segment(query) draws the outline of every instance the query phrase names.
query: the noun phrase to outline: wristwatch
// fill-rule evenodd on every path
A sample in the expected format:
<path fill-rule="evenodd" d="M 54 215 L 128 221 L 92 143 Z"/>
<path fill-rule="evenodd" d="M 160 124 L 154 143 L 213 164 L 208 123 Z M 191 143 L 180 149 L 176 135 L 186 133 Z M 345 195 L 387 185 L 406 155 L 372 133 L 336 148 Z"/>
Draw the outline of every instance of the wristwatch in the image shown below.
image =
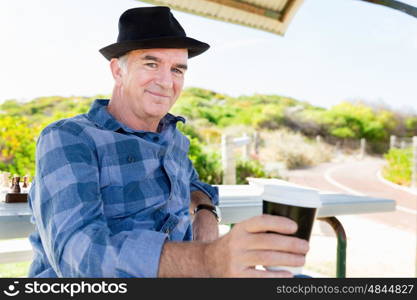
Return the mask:
<path fill-rule="evenodd" d="M 221 219 L 221 214 L 220 209 L 216 206 L 205 204 L 200 204 L 196 206 L 193 212 L 194 216 L 199 210 L 205 209 L 210 211 L 216 218 L 218 223 L 220 223 Z"/>

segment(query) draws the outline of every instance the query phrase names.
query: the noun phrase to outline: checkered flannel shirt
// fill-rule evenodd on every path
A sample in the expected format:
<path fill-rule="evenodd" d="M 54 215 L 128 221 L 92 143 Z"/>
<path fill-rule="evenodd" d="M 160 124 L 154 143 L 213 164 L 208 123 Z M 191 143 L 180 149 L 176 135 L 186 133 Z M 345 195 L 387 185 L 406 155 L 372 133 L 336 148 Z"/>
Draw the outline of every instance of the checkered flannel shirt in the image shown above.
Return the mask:
<path fill-rule="evenodd" d="M 199 180 L 198 175 L 188 157 L 189 140 L 175 128 L 178 121 L 185 122 L 183 118 L 167 114 L 160 122 L 157 133 L 133 130 L 113 118 L 107 111 L 108 100 L 96 100 L 88 113 L 55 122 L 45 128 L 38 139 L 36 153 L 36 178 L 29 194 L 29 203 L 33 214 L 32 221 L 36 226 L 36 230 L 30 237 L 35 255 L 29 273 L 29 277 L 156 277 L 162 248 L 165 240 L 184 241 L 193 239 L 189 212 L 190 192 L 200 190 L 206 193 L 216 206 L 218 202 L 218 189 Z"/>

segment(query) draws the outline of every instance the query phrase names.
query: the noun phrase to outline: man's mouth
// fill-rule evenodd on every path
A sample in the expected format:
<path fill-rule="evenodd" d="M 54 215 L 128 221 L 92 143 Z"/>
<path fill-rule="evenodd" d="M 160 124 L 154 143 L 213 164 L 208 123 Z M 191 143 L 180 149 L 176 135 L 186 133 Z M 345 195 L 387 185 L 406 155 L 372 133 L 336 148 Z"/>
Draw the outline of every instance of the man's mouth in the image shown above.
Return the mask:
<path fill-rule="evenodd" d="M 151 91 L 150 90 L 146 90 L 144 91 L 156 97 L 169 98 L 171 97 L 169 95 L 165 95 L 160 93 Z"/>

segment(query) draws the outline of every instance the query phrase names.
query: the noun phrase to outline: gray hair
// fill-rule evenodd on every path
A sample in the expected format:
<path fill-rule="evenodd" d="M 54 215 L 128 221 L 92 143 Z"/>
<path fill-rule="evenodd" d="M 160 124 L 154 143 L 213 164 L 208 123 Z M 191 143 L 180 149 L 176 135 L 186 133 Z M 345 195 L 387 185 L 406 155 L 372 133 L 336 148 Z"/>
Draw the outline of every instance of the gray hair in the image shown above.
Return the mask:
<path fill-rule="evenodd" d="M 118 64 L 120 68 L 121 68 L 123 73 L 127 73 L 127 64 L 129 53 L 129 52 L 125 54 L 124 55 L 119 57 L 118 60 Z"/>

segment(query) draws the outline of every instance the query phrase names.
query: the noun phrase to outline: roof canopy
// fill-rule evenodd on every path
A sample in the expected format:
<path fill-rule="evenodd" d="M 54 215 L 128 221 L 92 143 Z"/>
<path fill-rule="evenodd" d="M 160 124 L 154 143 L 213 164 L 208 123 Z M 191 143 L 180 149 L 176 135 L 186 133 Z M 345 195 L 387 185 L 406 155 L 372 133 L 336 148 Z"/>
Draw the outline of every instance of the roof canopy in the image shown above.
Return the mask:
<path fill-rule="evenodd" d="M 297 11 L 304 0 L 140 0 L 146 2 L 157 5 L 163 5 L 168 6 L 174 9 L 214 19 L 246 26 L 274 33 L 283 36 L 292 18 Z M 388 7 L 403 12 L 417 18 L 417 8 L 411 5 L 395 0 L 358 0 Z"/>
<path fill-rule="evenodd" d="M 177 10 L 199 15 L 215 19 L 246 26 L 282 35 L 284 34 L 292 18 L 304 0 L 152 0 L 148 1 L 142 1 L 158 5 L 165 5 Z"/>

